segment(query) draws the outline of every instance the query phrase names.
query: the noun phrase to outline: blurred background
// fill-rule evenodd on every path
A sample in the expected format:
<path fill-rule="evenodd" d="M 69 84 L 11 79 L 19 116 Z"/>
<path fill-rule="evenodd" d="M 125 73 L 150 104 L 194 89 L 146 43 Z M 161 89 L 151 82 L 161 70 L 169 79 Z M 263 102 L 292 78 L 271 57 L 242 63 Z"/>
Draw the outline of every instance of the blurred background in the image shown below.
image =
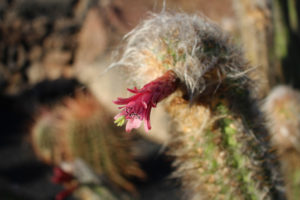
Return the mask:
<path fill-rule="evenodd" d="M 296 89 L 300 89 L 300 2 L 296 0 L 170 0 L 164 1 L 153 0 L 0 0 L 0 192 L 0 198 L 15 200 L 26 199 L 30 200 L 71 199 L 180 199 L 181 195 L 179 181 L 171 177 L 172 169 L 171 163 L 173 158 L 167 155 L 167 145 L 171 136 L 168 132 L 168 119 L 163 110 L 157 109 L 151 115 L 153 129 L 146 135 L 142 129 L 128 133 L 113 124 L 113 117 L 118 111 L 112 101 L 121 96 L 127 96 L 126 87 L 132 87 L 119 69 L 105 70 L 113 60 L 115 53 L 121 46 L 123 36 L 135 27 L 144 19 L 163 10 L 173 12 L 183 12 L 205 16 L 214 21 L 232 35 L 234 41 L 244 49 L 245 55 L 251 64 L 259 71 L 260 77 L 257 81 L 260 98 L 266 97 L 272 88 L 279 84 L 286 84 Z"/>

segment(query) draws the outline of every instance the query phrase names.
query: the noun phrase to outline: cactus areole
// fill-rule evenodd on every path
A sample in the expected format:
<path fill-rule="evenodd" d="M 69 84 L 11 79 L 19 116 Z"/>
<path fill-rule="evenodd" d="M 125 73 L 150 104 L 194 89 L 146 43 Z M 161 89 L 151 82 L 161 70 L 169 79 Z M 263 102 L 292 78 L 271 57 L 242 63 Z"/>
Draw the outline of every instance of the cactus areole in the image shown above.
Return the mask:
<path fill-rule="evenodd" d="M 126 128 L 126 132 L 130 132 L 133 128 L 139 128 L 143 120 L 144 122 L 144 128 L 147 133 L 151 129 L 150 120 L 150 114 L 152 107 L 156 107 L 157 103 L 161 101 L 167 97 L 175 91 L 177 87 L 177 83 L 178 83 L 176 74 L 171 69 L 164 74 L 156 79 L 143 86 L 143 88 L 139 89 L 136 88 L 127 90 L 135 95 L 128 98 L 118 98 L 114 103 L 118 105 L 125 105 L 118 108 L 123 110 L 114 117 L 117 126 L 122 126 L 125 122 L 127 120 Z"/>

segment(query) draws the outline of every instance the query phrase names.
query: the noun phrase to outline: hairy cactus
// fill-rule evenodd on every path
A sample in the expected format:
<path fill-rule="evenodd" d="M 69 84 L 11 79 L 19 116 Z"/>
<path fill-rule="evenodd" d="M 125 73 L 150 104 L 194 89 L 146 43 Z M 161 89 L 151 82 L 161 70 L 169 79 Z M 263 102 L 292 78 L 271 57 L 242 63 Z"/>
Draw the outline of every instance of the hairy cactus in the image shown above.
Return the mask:
<path fill-rule="evenodd" d="M 131 192 L 135 191 L 133 184 L 127 179 L 130 177 L 136 177 L 143 178 L 144 174 L 135 161 L 132 152 L 130 138 L 126 137 L 119 128 L 115 128 L 110 120 L 110 116 L 107 112 L 92 95 L 86 94 L 78 93 L 75 98 L 66 98 L 63 102 L 63 104 L 56 107 L 51 110 L 43 111 L 37 118 L 32 130 L 31 137 L 35 152 L 38 157 L 50 164 L 59 165 L 62 161 L 72 162 L 78 158 L 82 159 L 89 166 L 98 174 L 107 177 L 112 183 L 121 188 Z"/>
<path fill-rule="evenodd" d="M 269 145 L 269 134 L 264 125 L 264 118 L 257 104 L 255 89 L 255 82 L 250 79 L 249 73 L 256 73 L 248 66 L 240 49 L 233 45 L 228 36 L 216 25 L 207 19 L 183 14 L 176 14 L 162 13 L 151 17 L 127 35 L 124 51 L 118 61 L 114 63 L 109 67 L 124 66 L 130 74 L 130 78 L 139 87 L 146 85 L 141 89 L 128 89 L 136 95 L 126 99 L 119 98 L 115 103 L 126 105 L 118 116 L 122 115 L 135 129 L 144 118 L 143 105 L 145 110 L 150 106 L 150 110 L 162 99 L 157 96 L 166 98 L 164 105 L 173 123 L 172 129 L 173 139 L 170 149 L 170 153 L 175 156 L 176 175 L 181 178 L 189 199 L 285 199 L 277 157 Z M 172 89 L 173 94 L 164 94 L 168 87 Z M 157 87 L 149 87 L 162 80 L 165 80 Z M 152 99 L 148 104 L 149 94 Z M 173 75 L 169 76 L 171 70 Z M 176 92 L 173 88 L 177 88 Z"/>
<path fill-rule="evenodd" d="M 272 90 L 270 94 L 267 98 L 264 107 L 268 121 L 268 125 L 271 131 L 271 140 L 276 149 L 280 159 L 282 167 L 282 172 L 286 183 L 286 187 L 288 199 L 293 200 L 299 199 L 300 195 L 300 126 L 300 93 L 286 86 L 278 86 Z"/>

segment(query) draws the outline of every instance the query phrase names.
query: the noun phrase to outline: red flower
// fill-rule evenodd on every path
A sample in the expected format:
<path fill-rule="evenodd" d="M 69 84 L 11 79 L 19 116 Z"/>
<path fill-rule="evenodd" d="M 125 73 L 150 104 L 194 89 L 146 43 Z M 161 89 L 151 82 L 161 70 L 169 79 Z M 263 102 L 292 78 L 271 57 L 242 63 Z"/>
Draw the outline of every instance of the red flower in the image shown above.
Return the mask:
<path fill-rule="evenodd" d="M 126 131 L 129 132 L 134 128 L 139 128 L 143 120 L 144 122 L 144 128 L 147 133 L 151 129 L 150 120 L 150 114 L 152 107 L 156 107 L 157 103 L 164 99 L 176 90 L 177 86 L 177 77 L 173 71 L 169 70 L 162 76 L 147 84 L 141 89 L 133 88 L 135 89 L 128 89 L 128 91 L 136 95 L 134 95 L 128 98 L 117 98 L 119 99 L 113 102 L 118 105 L 125 105 L 118 108 L 123 110 L 119 114 L 114 117 L 115 122 L 118 126 L 122 126 L 125 122 L 125 120 L 128 120 L 126 127 Z"/>
<path fill-rule="evenodd" d="M 54 175 L 52 178 L 52 182 L 58 184 L 69 182 L 74 178 L 72 175 L 64 171 L 60 168 L 58 167 L 54 167 L 53 171 Z"/>
<path fill-rule="evenodd" d="M 60 168 L 58 167 L 54 167 L 53 171 L 54 175 L 52 178 L 52 182 L 58 184 L 67 184 L 71 183 L 72 180 L 74 180 L 74 176 L 69 173 L 68 173 L 64 171 Z M 78 185 L 69 185 L 67 188 L 60 192 L 55 196 L 55 200 L 63 200 L 69 196 L 77 189 Z"/>

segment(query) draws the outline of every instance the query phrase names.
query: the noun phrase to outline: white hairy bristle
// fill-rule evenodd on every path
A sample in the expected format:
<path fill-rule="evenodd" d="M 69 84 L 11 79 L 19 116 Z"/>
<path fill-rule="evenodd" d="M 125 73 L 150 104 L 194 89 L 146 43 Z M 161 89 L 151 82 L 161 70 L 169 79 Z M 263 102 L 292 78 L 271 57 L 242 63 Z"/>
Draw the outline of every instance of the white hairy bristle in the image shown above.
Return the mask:
<path fill-rule="evenodd" d="M 109 67 L 122 66 L 126 66 L 129 71 L 134 82 L 141 86 L 160 76 L 168 70 L 172 69 L 187 89 L 188 93 L 193 95 L 201 93 L 211 81 L 220 82 L 225 78 L 240 78 L 244 76 L 247 70 L 247 65 L 243 58 L 241 51 L 232 45 L 228 37 L 217 25 L 205 18 L 194 15 L 189 15 L 181 13 L 173 14 L 164 12 L 159 14 L 152 14 L 150 18 L 146 20 L 125 36 L 125 44 L 122 55 L 119 60 Z M 217 75 L 217 80 L 208 80 L 203 76 L 214 69 Z"/>

